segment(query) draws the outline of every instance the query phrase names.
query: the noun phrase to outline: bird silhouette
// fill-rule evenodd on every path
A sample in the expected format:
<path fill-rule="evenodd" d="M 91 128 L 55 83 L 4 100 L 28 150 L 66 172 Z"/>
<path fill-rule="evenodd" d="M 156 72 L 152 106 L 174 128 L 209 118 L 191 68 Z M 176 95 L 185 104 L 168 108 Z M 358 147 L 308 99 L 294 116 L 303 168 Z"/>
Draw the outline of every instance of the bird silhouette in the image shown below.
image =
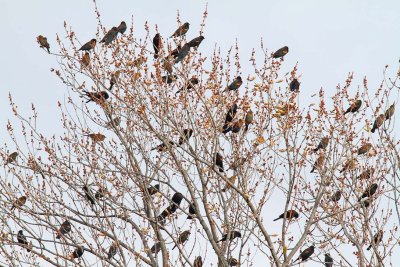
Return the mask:
<path fill-rule="evenodd" d="M 112 27 L 106 34 L 100 42 L 100 43 L 104 43 L 106 45 L 110 44 L 112 42 L 116 39 L 119 32 L 118 28 L 116 27 Z"/>
<path fill-rule="evenodd" d="M 297 262 L 299 260 L 302 262 L 306 261 L 314 252 L 314 247 L 315 249 L 314 245 L 313 245 L 301 252 L 299 256 L 293 263 Z"/>
<path fill-rule="evenodd" d="M 185 230 L 187 231 L 182 232 L 179 236 L 176 242 L 176 243 L 172 249 L 172 250 L 178 246 L 179 244 L 183 244 L 188 240 L 190 235 L 190 231 L 189 230 Z"/>
<path fill-rule="evenodd" d="M 243 82 L 241 77 L 239 76 L 238 76 L 234 79 L 235 80 L 231 82 L 227 88 L 227 90 L 232 91 L 236 90 L 241 86 Z"/>
<path fill-rule="evenodd" d="M 153 42 L 154 54 L 154 58 L 157 59 L 159 55 L 159 51 L 161 48 L 162 43 L 160 34 L 158 33 L 153 37 L 152 44 Z"/>
<path fill-rule="evenodd" d="M 11 210 L 14 210 L 15 208 L 19 208 L 23 206 L 23 204 L 24 206 L 27 200 L 27 196 L 22 196 L 18 198 L 13 202 L 12 208 L 11 206 Z"/>
<path fill-rule="evenodd" d="M 221 242 L 226 241 L 229 239 L 229 241 L 231 241 L 236 238 L 241 238 L 242 236 L 240 232 L 238 231 L 229 231 L 228 233 L 224 234 L 220 240 L 218 241 L 217 242 L 217 243 Z"/>
<path fill-rule="evenodd" d="M 91 39 L 91 40 L 84 44 L 78 51 L 89 51 L 95 48 L 97 42 L 96 39 Z"/>
<path fill-rule="evenodd" d="M 203 36 L 199 36 L 186 43 L 190 46 L 189 47 L 193 48 L 197 48 L 201 43 L 204 39 L 204 37 Z"/>
<path fill-rule="evenodd" d="M 380 127 L 382 126 L 385 120 L 385 116 L 384 114 L 380 114 L 376 119 L 373 125 L 373 127 L 371 131 L 373 133 Z"/>
<path fill-rule="evenodd" d="M 285 56 L 289 51 L 289 48 L 286 46 L 283 47 L 279 49 L 275 52 L 274 51 L 273 58 L 281 58 Z"/>
<path fill-rule="evenodd" d="M 373 240 L 370 245 L 367 249 L 368 250 L 370 250 L 374 244 L 376 247 L 382 240 L 383 236 L 383 232 L 384 231 L 380 230 L 374 235 Z"/>
<path fill-rule="evenodd" d="M 299 216 L 299 213 L 297 211 L 293 210 L 287 210 L 287 211 L 283 213 L 277 218 L 272 221 L 277 221 L 277 220 L 285 218 L 290 220 L 295 218 L 296 220 Z"/>
<path fill-rule="evenodd" d="M 186 22 L 178 28 L 173 34 L 171 37 L 178 37 L 184 35 L 188 32 L 190 24 L 187 22 Z"/>
<path fill-rule="evenodd" d="M 26 248 L 27 252 L 31 252 L 30 248 L 29 247 L 29 242 L 28 244 L 27 239 L 23 233 L 23 230 L 19 230 L 17 234 L 17 239 L 18 243 L 22 246 Z"/>
<path fill-rule="evenodd" d="M 324 262 L 325 263 L 325 267 L 333 267 L 333 259 L 328 252 L 327 254 L 326 252 Z"/>
<path fill-rule="evenodd" d="M 362 100 L 357 100 L 353 102 L 350 106 L 345 112 L 344 114 L 351 113 L 349 112 L 354 113 L 356 112 L 361 108 L 362 104 Z"/>
<path fill-rule="evenodd" d="M 67 220 L 65 220 L 61 225 L 59 229 L 57 234 L 56 239 L 60 239 L 61 237 L 62 236 L 67 234 L 71 231 L 72 227 L 71 223 Z"/>
<path fill-rule="evenodd" d="M 294 78 L 289 85 L 290 90 L 293 92 L 298 92 L 299 90 L 300 85 L 299 81 L 295 78 Z"/>
<path fill-rule="evenodd" d="M 328 146 L 329 142 L 329 137 L 323 137 L 318 145 L 313 151 L 316 152 L 320 149 L 324 149 L 323 150 Z"/>
<path fill-rule="evenodd" d="M 372 184 L 366 188 L 362 195 L 361 196 L 358 200 L 360 201 L 364 198 L 370 197 L 374 195 L 376 192 L 378 188 L 378 184 L 374 183 Z"/>
<path fill-rule="evenodd" d="M 219 172 L 224 172 L 223 162 L 223 158 L 221 154 L 217 152 L 215 155 L 215 164 L 218 168 Z"/>
<path fill-rule="evenodd" d="M 47 52 L 50 53 L 50 46 L 47 40 L 47 38 L 41 35 L 37 36 L 37 41 L 40 45 L 41 48 L 46 48 Z"/>
<path fill-rule="evenodd" d="M 117 28 L 118 32 L 122 34 L 124 34 L 127 28 L 127 26 L 125 22 L 123 20 Z"/>

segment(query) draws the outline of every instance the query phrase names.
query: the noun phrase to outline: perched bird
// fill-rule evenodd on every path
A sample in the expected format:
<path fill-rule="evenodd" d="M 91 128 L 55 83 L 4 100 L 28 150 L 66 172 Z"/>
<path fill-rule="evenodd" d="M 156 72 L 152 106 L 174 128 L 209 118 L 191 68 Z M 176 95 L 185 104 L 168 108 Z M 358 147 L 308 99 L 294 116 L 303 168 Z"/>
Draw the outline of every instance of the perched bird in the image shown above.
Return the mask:
<path fill-rule="evenodd" d="M 339 190 L 337 191 L 332 195 L 330 199 L 332 200 L 330 201 L 336 202 L 340 200 L 341 198 L 341 191 Z"/>
<path fill-rule="evenodd" d="M 374 173 L 375 169 L 373 168 L 368 168 L 368 169 L 361 173 L 358 177 L 359 180 L 368 179 L 370 179 L 372 174 Z"/>
<path fill-rule="evenodd" d="M 185 231 L 180 234 L 176 243 L 172 249 L 176 248 L 179 244 L 183 244 L 188 240 L 190 235 L 190 231 L 188 230 Z"/>
<path fill-rule="evenodd" d="M 102 187 L 100 187 L 95 194 L 95 199 L 98 200 L 99 200 L 105 197 L 106 194 L 109 194 L 108 190 Z"/>
<path fill-rule="evenodd" d="M 311 171 L 312 174 L 315 170 L 319 170 L 322 169 L 322 168 L 324 164 L 325 156 L 322 152 L 322 155 L 321 153 L 315 162 Z"/>
<path fill-rule="evenodd" d="M 190 50 L 190 46 L 188 44 L 184 44 L 181 49 L 180 49 L 178 54 L 176 58 L 175 59 L 175 63 L 179 63 L 181 61 L 189 54 Z"/>
<path fill-rule="evenodd" d="M 351 104 L 350 107 L 346 110 L 344 114 L 351 113 L 349 112 L 354 113 L 356 112 L 361 108 L 362 104 L 362 100 L 357 100 Z"/>
<path fill-rule="evenodd" d="M 242 236 L 240 232 L 238 231 L 231 231 L 223 235 L 221 239 L 218 241 L 217 242 L 217 243 L 221 242 L 226 241 L 228 240 L 228 236 L 229 236 L 229 241 L 231 241 L 236 238 L 241 238 Z"/>
<path fill-rule="evenodd" d="M 373 240 L 370 245 L 367 249 L 368 250 L 369 250 L 373 247 L 371 246 L 376 246 L 382 241 L 383 235 L 383 231 L 381 230 L 379 230 L 374 236 Z"/>
<path fill-rule="evenodd" d="M 249 127 L 249 125 L 253 123 L 253 112 L 250 108 L 246 114 L 245 119 L 245 132 L 247 132 Z"/>
<path fill-rule="evenodd" d="M 109 260 L 115 256 L 117 252 L 118 248 L 118 242 L 116 241 L 114 241 L 110 247 L 107 254 L 107 257 Z"/>
<path fill-rule="evenodd" d="M 90 191 L 91 190 L 87 187 L 89 186 L 84 185 L 86 186 L 83 186 L 83 190 L 85 194 L 85 198 L 93 205 L 95 204 L 95 199 Z"/>
<path fill-rule="evenodd" d="M 96 103 L 101 104 L 105 102 L 109 97 L 109 95 L 106 91 L 96 92 L 92 92 L 84 91 L 86 97 L 88 97 L 86 103 L 88 103 L 92 101 Z"/>
<path fill-rule="evenodd" d="M 161 250 L 161 244 L 160 242 L 156 242 L 151 248 L 151 250 L 150 248 L 151 253 L 156 254 Z"/>
<path fill-rule="evenodd" d="M 225 192 L 230 189 L 231 186 L 227 181 L 226 185 L 222 190 L 222 192 Z M 229 178 L 229 182 L 232 184 L 234 184 L 236 180 L 236 175 L 233 175 L 233 176 Z"/>
<path fill-rule="evenodd" d="M 238 133 L 242 127 L 244 123 L 244 120 L 243 119 L 239 119 L 239 120 L 233 123 L 232 128 L 232 132 L 234 133 Z"/>
<path fill-rule="evenodd" d="M 272 221 L 277 221 L 277 220 L 285 218 L 290 220 L 295 218 L 296 220 L 299 216 L 299 213 L 297 211 L 293 210 L 287 210 L 287 211 L 283 213 L 277 218 Z"/>
<path fill-rule="evenodd" d="M 188 214 L 187 219 L 193 219 L 196 214 L 195 206 L 192 202 L 189 206 L 189 216 Z"/>
<path fill-rule="evenodd" d="M 360 155 L 367 153 L 372 147 L 372 144 L 371 143 L 367 143 L 363 145 L 359 148 L 358 147 L 357 154 Z"/>
<path fill-rule="evenodd" d="M 202 257 L 201 256 L 197 256 L 194 261 L 193 266 L 194 267 L 202 267 L 203 265 Z"/>
<path fill-rule="evenodd" d="M 196 85 L 200 82 L 199 81 L 196 77 L 192 77 L 188 82 L 187 85 L 178 90 L 175 94 L 177 94 L 182 91 L 186 90 L 187 91 L 195 87 L 193 86 Z"/>
<path fill-rule="evenodd" d="M 91 40 L 84 44 L 78 51 L 89 51 L 95 48 L 97 42 L 96 39 L 91 39 Z"/>
<path fill-rule="evenodd" d="M 83 67 L 88 67 L 90 63 L 90 56 L 88 52 L 84 52 L 86 53 L 82 56 L 81 63 Z"/>
<path fill-rule="evenodd" d="M 162 76 L 161 78 L 164 83 L 167 82 L 165 83 L 170 84 L 177 79 L 177 76 L 175 75 L 169 75 L 165 76 Z"/>
<path fill-rule="evenodd" d="M 333 259 L 328 252 L 327 254 L 326 252 L 324 262 L 325 263 L 325 267 L 333 267 Z"/>
<path fill-rule="evenodd" d="M 19 230 L 17 234 L 17 239 L 18 243 L 22 246 L 26 248 L 27 252 L 31 252 L 30 248 L 29 247 L 29 242 L 28 244 L 27 239 L 23 233 L 23 230 Z"/>
<path fill-rule="evenodd" d="M 275 52 L 274 51 L 273 58 L 280 58 L 284 56 L 289 52 L 289 48 L 286 46 L 283 47 L 279 49 Z"/>
<path fill-rule="evenodd" d="M 159 51 L 161 48 L 162 44 L 161 37 L 159 33 L 158 33 L 153 37 L 152 44 L 153 42 L 154 54 L 154 58 L 157 59 L 158 57 Z"/>
<path fill-rule="evenodd" d="M 117 28 L 117 31 L 122 34 L 124 34 L 127 28 L 127 26 L 125 22 L 123 20 Z"/>
<path fill-rule="evenodd" d="M 155 184 L 157 185 L 151 186 L 148 188 L 146 188 L 146 191 L 149 195 L 153 195 L 159 192 L 160 186 L 160 184 Z"/>
<path fill-rule="evenodd" d="M 183 135 L 179 138 L 178 145 L 181 146 L 181 145 L 189 140 L 193 133 L 193 130 L 191 129 L 184 129 L 183 131 Z"/>
<path fill-rule="evenodd" d="M 50 52 L 50 46 L 47 40 L 47 38 L 41 35 L 40 35 L 38 36 L 37 37 L 37 41 L 40 45 L 41 48 L 46 48 L 49 54 Z"/>
<path fill-rule="evenodd" d="M 372 201 L 372 199 L 367 199 L 363 201 L 362 200 L 361 205 L 364 206 L 366 208 L 367 208 L 371 205 Z"/>
<path fill-rule="evenodd" d="M 121 72 L 119 70 L 115 71 L 115 72 L 111 74 L 110 84 L 110 88 L 109 86 L 108 90 L 112 90 L 113 86 L 116 84 L 119 78 Z"/>
<path fill-rule="evenodd" d="M 121 117 L 115 117 L 115 118 L 108 122 L 107 122 L 105 126 L 107 129 L 111 129 L 112 127 L 116 127 L 120 125 L 121 121 Z"/>
<path fill-rule="evenodd" d="M 394 114 L 395 110 L 395 104 L 392 104 L 389 108 L 389 109 L 385 111 L 385 120 L 389 120 Z"/>
<path fill-rule="evenodd" d="M 293 263 L 298 262 L 296 261 L 301 260 L 301 262 L 303 262 L 307 260 L 314 252 L 314 247 L 315 249 L 314 245 L 313 245 L 301 252 L 299 256 Z"/>
<path fill-rule="evenodd" d="M 175 194 L 174 192 L 174 196 L 173 194 L 171 201 L 172 199 L 173 204 L 175 204 L 179 206 L 184 197 L 182 193 L 178 192 L 176 192 Z"/>
<path fill-rule="evenodd" d="M 231 106 L 226 115 L 225 120 L 223 127 L 223 133 L 225 134 L 232 130 L 232 126 L 230 125 L 234 118 L 237 112 L 238 107 L 236 103 Z"/>
<path fill-rule="evenodd" d="M 346 172 L 344 171 L 354 170 L 356 167 L 358 163 L 356 159 L 350 159 L 346 161 L 343 166 L 342 171 L 341 169 L 340 173 Z"/>
<path fill-rule="evenodd" d="M 323 137 L 316 148 L 312 151 L 316 152 L 320 149 L 321 149 L 325 150 L 329 143 L 329 139 L 330 141 L 329 137 Z"/>
<path fill-rule="evenodd" d="M 117 37 L 119 31 L 117 27 L 112 27 L 106 34 L 100 42 L 101 43 L 105 43 L 103 44 L 107 45 L 114 41 Z"/>
<path fill-rule="evenodd" d="M 164 68 L 168 73 L 170 75 L 172 74 L 173 70 L 172 66 L 169 60 L 167 59 L 165 59 L 163 63 L 163 66 Z"/>
<path fill-rule="evenodd" d="M 78 246 L 73 252 L 70 256 L 70 259 L 80 258 L 83 255 L 84 251 L 84 247 L 82 246 Z"/>
<path fill-rule="evenodd" d="M 232 257 L 228 259 L 228 263 L 230 267 L 231 265 L 233 267 L 238 265 L 239 264 L 238 260 Z"/>
<path fill-rule="evenodd" d="M 374 183 L 367 187 L 367 188 L 363 193 L 359 199 L 357 200 L 361 201 L 363 198 L 370 197 L 373 195 L 374 195 L 378 188 L 378 184 Z"/>
<path fill-rule="evenodd" d="M 241 77 L 239 76 L 238 76 L 233 80 L 235 81 L 231 82 L 227 88 L 227 90 L 232 91 L 236 90 L 241 86 L 243 82 Z"/>
<path fill-rule="evenodd" d="M 199 36 L 186 43 L 190 46 L 189 47 L 193 48 L 197 48 L 201 43 L 204 39 L 204 37 L 203 36 Z"/>
<path fill-rule="evenodd" d="M 298 92 L 299 90 L 300 85 L 299 81 L 295 78 L 294 78 L 289 85 L 290 90 L 293 92 Z"/>
<path fill-rule="evenodd" d="M 65 220 L 61 225 L 56 236 L 56 239 L 60 239 L 61 237 L 62 236 L 69 233 L 71 231 L 72 227 L 72 226 L 68 220 Z"/>
<path fill-rule="evenodd" d="M 190 24 L 187 22 L 186 22 L 176 30 L 171 37 L 178 37 L 186 34 L 189 29 Z"/>
<path fill-rule="evenodd" d="M 151 149 L 151 151 L 156 150 L 159 152 L 163 152 L 167 150 L 168 147 L 166 143 L 161 143 L 161 144 Z M 176 144 L 172 141 L 167 142 L 170 144 L 168 145 L 172 147 Z"/>
<path fill-rule="evenodd" d="M 22 196 L 18 198 L 13 202 L 13 207 L 12 205 L 11 210 L 14 210 L 15 208 L 19 208 L 23 206 L 26 202 L 27 200 L 27 196 Z"/>
<path fill-rule="evenodd" d="M 105 136 L 105 135 L 98 133 L 94 133 L 86 135 L 86 136 L 90 137 L 93 141 L 94 142 L 100 142 L 104 141 L 106 137 Z"/>
<path fill-rule="evenodd" d="M 181 50 L 181 45 L 178 45 L 175 49 L 171 51 L 168 57 L 168 58 L 172 58 L 171 57 L 175 59 L 178 55 L 180 50 Z"/>
<path fill-rule="evenodd" d="M 215 155 L 215 164 L 218 168 L 219 172 L 224 172 L 223 162 L 223 158 L 221 154 L 217 152 Z"/>
<path fill-rule="evenodd" d="M 371 131 L 373 134 L 375 131 L 375 130 L 382 126 L 385 120 L 385 116 L 384 114 L 380 114 L 376 119 L 373 125 L 373 127 Z"/>
<path fill-rule="evenodd" d="M 7 164 L 15 162 L 18 155 L 19 155 L 18 152 L 11 152 L 13 153 L 9 154 L 4 165 L 8 165 Z"/>

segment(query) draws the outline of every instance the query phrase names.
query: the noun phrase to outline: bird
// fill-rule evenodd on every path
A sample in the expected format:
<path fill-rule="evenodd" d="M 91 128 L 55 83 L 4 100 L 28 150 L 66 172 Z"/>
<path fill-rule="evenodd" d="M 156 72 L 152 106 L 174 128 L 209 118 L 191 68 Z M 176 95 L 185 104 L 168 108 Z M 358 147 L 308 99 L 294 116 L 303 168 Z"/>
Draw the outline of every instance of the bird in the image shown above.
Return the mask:
<path fill-rule="evenodd" d="M 179 138 L 178 145 L 181 146 L 181 145 L 189 140 L 193 133 L 193 130 L 191 129 L 184 129 L 183 131 L 183 135 Z"/>
<path fill-rule="evenodd" d="M 298 92 L 299 90 L 300 85 L 299 81 L 295 78 L 290 82 L 289 87 L 292 92 Z"/>
<path fill-rule="evenodd" d="M 118 32 L 122 34 L 124 34 L 127 28 L 127 26 L 125 22 L 126 21 L 122 21 L 118 27 L 117 28 Z"/>
<path fill-rule="evenodd" d="M 62 236 L 69 233 L 71 231 L 72 227 L 71 223 L 67 220 L 65 220 L 61 225 L 56 236 L 56 239 L 60 239 L 61 237 Z"/>
<path fill-rule="evenodd" d="M 119 31 L 117 27 L 112 27 L 106 34 L 100 42 L 101 43 L 105 43 L 103 44 L 107 45 L 114 41 L 117 37 Z"/>
<path fill-rule="evenodd" d="M 357 154 L 360 155 L 365 154 L 372 148 L 372 144 L 371 143 L 367 143 L 363 145 L 359 148 L 358 147 Z"/>
<path fill-rule="evenodd" d="M 167 59 L 165 59 L 163 63 L 163 66 L 164 68 L 168 73 L 170 75 L 172 74 L 173 70 L 172 66 L 169 60 Z"/>
<path fill-rule="evenodd" d="M 342 173 L 346 171 L 355 169 L 358 163 L 356 159 L 350 159 L 346 161 L 343 166 L 342 170 L 339 172 Z"/>
<path fill-rule="evenodd" d="M 162 143 L 158 145 L 157 146 L 152 148 L 151 151 L 156 150 L 159 152 L 163 152 L 167 150 L 168 146 L 166 143 Z M 170 144 L 168 145 L 172 147 L 176 144 L 172 141 L 167 142 Z"/>
<path fill-rule="evenodd" d="M 151 186 L 148 188 L 146 188 L 146 191 L 149 195 L 153 195 L 159 192 L 160 186 L 160 184 L 155 184 L 157 185 Z"/>
<path fill-rule="evenodd" d="M 363 100 L 357 100 L 353 102 L 350 106 L 345 112 L 344 114 L 351 113 L 349 112 L 353 113 L 357 112 L 361 107 L 363 102 L 361 101 Z"/>
<path fill-rule="evenodd" d="M 301 260 L 301 262 L 303 262 L 307 260 L 314 252 L 314 247 L 315 249 L 314 245 L 313 245 L 301 252 L 299 256 L 293 263 L 298 262 L 296 261 Z"/>
<path fill-rule="evenodd" d="M 252 124 L 253 120 L 253 112 L 251 109 L 247 111 L 245 118 L 245 132 L 247 132 L 249 128 L 249 125 Z"/>
<path fill-rule="evenodd" d="M 289 48 L 286 46 L 283 47 L 279 49 L 275 52 L 273 54 L 273 58 L 281 58 L 286 55 L 289 51 Z"/>
<path fill-rule="evenodd" d="M 110 247 L 107 254 L 107 257 L 109 260 L 115 256 L 117 252 L 118 248 L 118 242 L 116 241 L 114 241 Z"/>
<path fill-rule="evenodd" d="M 395 111 L 395 104 L 392 104 L 385 112 L 385 120 L 388 120 L 394 115 Z"/>
<path fill-rule="evenodd" d="M 12 153 L 8 155 L 6 161 L 4 165 L 8 165 L 7 164 L 15 162 L 18 155 L 19 155 L 18 152 L 12 152 Z"/>
<path fill-rule="evenodd" d="M 91 40 L 84 44 L 78 51 L 89 51 L 95 48 L 97 42 L 96 39 L 91 39 Z"/>
<path fill-rule="evenodd" d="M 241 238 L 242 236 L 240 232 L 238 231 L 229 231 L 228 233 L 224 234 L 220 240 L 218 241 L 217 242 L 217 243 L 221 242 L 226 241 L 228 240 L 228 236 L 229 236 L 229 241 L 231 241 L 236 238 Z"/>
<path fill-rule="evenodd" d="M 175 75 L 169 75 L 165 76 L 162 76 L 161 78 L 164 83 L 167 82 L 165 83 L 170 84 L 177 79 L 177 76 Z"/>
<path fill-rule="evenodd" d="M 364 206 L 366 208 L 367 208 L 371 205 L 372 201 L 371 199 L 367 199 L 363 201 L 362 200 L 361 205 Z"/>
<path fill-rule="evenodd" d="M 93 205 L 95 204 L 95 199 L 90 191 L 91 190 L 87 187 L 89 186 L 84 185 L 86 186 L 83 186 L 83 190 L 85 194 L 85 198 Z"/>
<path fill-rule="evenodd" d="M 232 132 L 234 133 L 238 133 L 242 127 L 245 121 L 243 119 L 239 119 L 239 120 L 233 123 L 232 128 Z"/>
<path fill-rule="evenodd" d="M 189 206 L 189 216 L 188 214 L 187 219 L 193 219 L 196 214 L 195 206 L 194 203 L 191 203 Z"/>
<path fill-rule="evenodd" d="M 26 202 L 27 200 L 27 196 L 22 196 L 18 198 L 13 202 L 12 208 L 11 206 L 11 210 L 14 210 L 15 208 L 19 208 L 23 206 Z"/>
<path fill-rule="evenodd" d="M 383 232 L 384 231 L 380 230 L 374 235 L 373 240 L 370 245 L 367 249 L 368 250 L 370 250 L 374 244 L 374 246 L 377 246 L 382 240 L 383 236 Z"/>
<path fill-rule="evenodd" d="M 297 211 L 293 210 L 287 210 L 287 211 L 283 213 L 277 218 L 272 221 L 277 221 L 277 220 L 285 218 L 290 220 L 295 218 L 296 220 L 299 216 L 299 213 Z"/>
<path fill-rule="evenodd" d="M 337 191 L 332 195 L 330 199 L 332 200 L 330 201 L 336 202 L 340 200 L 341 198 L 341 191 L 339 190 Z"/>
<path fill-rule="evenodd" d="M 372 174 L 374 173 L 375 169 L 373 168 L 368 168 L 368 169 L 362 172 L 358 177 L 359 180 L 368 179 L 370 179 Z"/>
<path fill-rule="evenodd" d="M 159 51 L 161 48 L 162 43 L 160 34 L 158 32 L 153 38 L 152 42 L 154 50 L 154 58 L 157 59 L 158 57 Z"/>
<path fill-rule="evenodd" d="M 78 246 L 72 253 L 70 256 L 70 259 L 80 258 L 83 255 L 84 251 L 84 247 L 82 246 Z"/>
<path fill-rule="evenodd" d="M 176 30 L 171 37 L 178 37 L 184 35 L 188 32 L 190 24 L 187 22 L 186 22 Z"/>
<path fill-rule="evenodd" d="M 176 192 L 172 197 L 172 199 L 171 199 L 173 203 L 179 206 L 184 197 L 182 193 L 178 192 Z"/>
<path fill-rule="evenodd" d="M 180 49 L 178 54 L 176 58 L 175 59 L 175 63 L 179 63 L 181 61 L 189 54 L 190 50 L 190 46 L 188 44 L 184 44 L 181 49 Z"/>
<path fill-rule="evenodd" d="M 47 38 L 41 35 L 37 36 L 37 41 L 40 45 L 41 48 L 46 48 L 48 53 L 50 53 L 50 46 L 47 40 Z"/>
<path fill-rule="evenodd" d="M 197 48 L 201 43 L 204 39 L 204 37 L 203 36 L 199 36 L 186 43 L 190 46 L 189 47 L 193 48 Z"/>
<path fill-rule="evenodd" d="M 316 148 L 312 151 L 316 152 L 320 149 L 321 149 L 325 150 L 329 143 L 329 137 L 323 137 Z"/>
<path fill-rule="evenodd" d="M 188 230 L 187 230 L 183 232 L 179 235 L 177 242 L 176 240 L 176 243 L 172 249 L 172 250 L 178 246 L 179 244 L 183 244 L 184 243 L 188 240 L 190 235 L 190 231 Z"/>
<path fill-rule="evenodd" d="M 232 257 L 228 259 L 228 263 L 230 267 L 231 265 L 233 267 L 238 265 L 239 264 L 238 260 Z"/>
<path fill-rule="evenodd" d="M 82 56 L 81 63 L 83 67 L 88 67 L 90 63 L 90 56 L 88 52 L 84 52 L 86 53 Z"/>
<path fill-rule="evenodd" d="M 191 89 L 195 87 L 193 86 L 196 85 L 200 82 L 199 81 L 196 77 L 192 77 L 188 82 L 187 85 L 178 90 L 175 94 L 177 94 L 182 91 L 186 90 L 186 91 Z"/>
<path fill-rule="evenodd" d="M 106 136 L 102 134 L 98 133 L 92 133 L 90 134 L 85 135 L 89 137 L 94 141 L 92 142 L 101 142 L 105 140 Z"/>
<path fill-rule="evenodd" d="M 376 119 L 373 125 L 373 127 L 371 131 L 373 134 L 375 131 L 375 130 L 382 126 L 385 120 L 385 116 L 384 114 L 380 114 Z"/>
<path fill-rule="evenodd" d="M 88 103 L 92 101 L 96 103 L 101 104 L 105 102 L 109 97 L 109 95 L 106 91 L 96 92 L 92 92 L 84 91 L 86 97 L 88 97 L 87 101 L 85 102 Z"/>
<path fill-rule="evenodd" d="M 219 172 L 224 172 L 223 162 L 223 158 L 221 154 L 217 152 L 215 155 L 215 164 L 218 168 Z"/>
<path fill-rule="evenodd" d="M 168 58 L 172 58 L 171 57 L 175 59 L 178 55 L 180 50 L 181 50 L 181 45 L 178 45 L 175 49 L 171 51 L 168 57 Z"/>
<path fill-rule="evenodd" d="M 119 78 L 121 72 L 119 70 L 115 71 L 115 72 L 111 74 L 110 85 L 111 86 L 107 89 L 111 91 L 113 87 L 117 82 Z"/>
<path fill-rule="evenodd" d="M 229 185 L 228 181 L 226 184 L 226 185 L 222 190 L 222 192 L 225 192 L 230 189 L 231 185 L 230 184 L 233 184 L 235 183 L 237 177 L 238 176 L 234 175 L 228 179 L 230 183 Z"/>
<path fill-rule="evenodd" d="M 106 123 L 105 127 L 108 129 L 110 129 L 115 126 L 116 127 L 120 125 L 121 121 L 121 117 L 116 117 L 114 118 L 110 121 Z"/>
<path fill-rule="evenodd" d="M 322 152 L 322 155 L 321 153 L 315 162 L 311 171 L 312 174 L 316 169 L 322 169 L 324 163 L 325 157 L 325 156 Z"/>
<path fill-rule="evenodd" d="M 361 196 L 358 200 L 359 201 L 360 201 L 364 198 L 373 196 L 377 190 L 378 188 L 378 184 L 374 183 L 372 184 L 366 188 L 362 195 Z"/>
<path fill-rule="evenodd" d="M 156 242 L 151 248 L 151 250 L 150 248 L 151 253 L 156 254 L 161 250 L 161 244 L 160 242 Z"/>
<path fill-rule="evenodd" d="M 202 257 L 201 256 L 197 256 L 194 261 L 193 266 L 194 267 L 202 267 L 203 265 Z"/>
<path fill-rule="evenodd" d="M 325 263 L 325 267 L 333 267 L 333 259 L 328 252 L 327 254 L 326 252 L 324 262 Z"/>
<path fill-rule="evenodd" d="M 23 230 L 19 230 L 17 234 L 17 239 L 18 243 L 22 246 L 26 248 L 27 252 L 31 252 L 31 251 L 28 245 L 30 244 L 27 242 L 27 238 L 26 237 L 23 233 Z"/>
<path fill-rule="evenodd" d="M 106 194 L 109 194 L 109 192 L 107 191 L 108 190 L 102 187 L 100 187 L 95 194 L 95 199 L 98 200 L 99 200 L 105 197 Z"/>
<path fill-rule="evenodd" d="M 241 86 L 243 82 L 241 76 L 237 76 L 234 80 L 234 81 L 231 82 L 227 88 L 227 90 L 232 91 L 236 90 Z"/>
<path fill-rule="evenodd" d="M 238 107 L 236 103 L 231 106 L 226 115 L 225 120 L 223 127 L 223 131 L 221 131 L 225 134 L 232 130 L 232 127 L 230 125 L 234 118 L 237 112 Z"/>

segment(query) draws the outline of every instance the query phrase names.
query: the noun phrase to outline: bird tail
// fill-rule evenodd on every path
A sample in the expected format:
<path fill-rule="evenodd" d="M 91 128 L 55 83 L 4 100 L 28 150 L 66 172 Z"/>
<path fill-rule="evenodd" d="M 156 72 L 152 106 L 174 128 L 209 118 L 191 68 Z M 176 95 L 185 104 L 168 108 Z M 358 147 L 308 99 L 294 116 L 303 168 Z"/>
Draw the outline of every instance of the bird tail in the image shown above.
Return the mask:
<path fill-rule="evenodd" d="M 244 132 L 247 132 L 248 131 L 249 125 L 247 124 L 245 124 L 245 127 Z"/>
<path fill-rule="evenodd" d="M 314 151 L 312 152 L 316 152 L 320 149 L 316 148 L 312 150 Z"/>
<path fill-rule="evenodd" d="M 193 216 L 189 215 L 188 214 L 187 219 L 192 220 L 193 218 Z"/>
<path fill-rule="evenodd" d="M 279 217 L 275 219 L 272 221 L 276 221 L 280 219 Z"/>
<path fill-rule="evenodd" d="M 366 249 L 369 250 L 372 248 L 372 245 L 371 245 Z"/>
<path fill-rule="evenodd" d="M 376 128 L 374 126 L 371 131 L 373 134 L 375 132 Z"/>
<path fill-rule="evenodd" d="M 176 243 L 172 249 L 173 250 L 177 247 Z"/>
<path fill-rule="evenodd" d="M 311 171 L 310 173 L 313 173 L 315 170 L 315 166 L 314 166 Z"/>
<path fill-rule="evenodd" d="M 109 88 L 107 89 L 110 91 L 111 91 L 114 85 L 114 83 L 111 83 Z"/>
<path fill-rule="evenodd" d="M 296 259 L 293 263 L 297 262 L 300 258 L 300 257 Z"/>

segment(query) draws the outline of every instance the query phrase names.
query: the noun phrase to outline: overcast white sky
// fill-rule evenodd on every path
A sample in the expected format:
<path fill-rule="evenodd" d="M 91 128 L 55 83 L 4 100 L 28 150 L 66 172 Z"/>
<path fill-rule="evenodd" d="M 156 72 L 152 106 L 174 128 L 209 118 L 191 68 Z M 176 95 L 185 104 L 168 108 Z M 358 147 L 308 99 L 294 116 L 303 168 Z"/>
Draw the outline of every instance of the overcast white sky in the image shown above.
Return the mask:
<path fill-rule="evenodd" d="M 211 53 L 216 43 L 225 51 L 238 40 L 242 62 L 248 61 L 252 48 L 258 48 L 262 37 L 266 46 L 272 51 L 286 45 L 291 49 L 284 63 L 291 69 L 298 61 L 301 78 L 301 97 L 307 98 L 323 87 L 329 96 L 339 82 L 343 84 L 349 72 L 354 71 L 356 84 L 361 84 L 364 76 L 368 77 L 371 90 L 375 90 L 383 79 L 382 70 L 387 63 L 392 74 L 397 71 L 400 54 L 400 1 L 346 0 L 326 1 L 308 0 L 304 1 L 294 0 L 275 1 L 269 0 L 246 1 L 240 0 L 215 0 L 208 3 L 209 16 L 204 34 L 206 38 L 200 47 L 203 54 Z M 63 24 L 65 20 L 71 25 L 82 42 L 89 40 L 94 37 L 97 25 L 92 0 L 36 0 L 32 1 L 0 0 L 0 22 L 3 40 L 0 44 L 1 61 L 0 70 L 0 143 L 7 143 L 5 124 L 12 114 L 8 104 L 8 93 L 12 94 L 21 111 L 30 115 L 31 103 L 36 103 L 40 117 L 38 126 L 50 135 L 61 130 L 57 102 L 66 96 L 67 88 L 49 71 L 51 67 L 57 67 L 56 60 L 37 47 L 36 36 L 40 34 L 47 36 L 52 49 L 56 48 L 55 39 L 57 32 L 63 38 Z M 191 23 L 190 38 L 198 35 L 199 25 L 207 2 L 198 0 L 159 0 L 155 1 L 99 0 L 98 4 L 103 24 L 108 28 L 124 20 L 129 24 L 133 15 L 136 35 L 144 37 L 144 24 L 147 20 L 154 35 L 154 25 L 158 23 L 159 31 L 168 37 L 177 27 L 176 16 L 178 9 L 183 20 Z M 244 77 L 251 73 L 251 69 L 244 68 L 242 72 Z M 315 266 L 311 263 L 306 266 Z"/>

